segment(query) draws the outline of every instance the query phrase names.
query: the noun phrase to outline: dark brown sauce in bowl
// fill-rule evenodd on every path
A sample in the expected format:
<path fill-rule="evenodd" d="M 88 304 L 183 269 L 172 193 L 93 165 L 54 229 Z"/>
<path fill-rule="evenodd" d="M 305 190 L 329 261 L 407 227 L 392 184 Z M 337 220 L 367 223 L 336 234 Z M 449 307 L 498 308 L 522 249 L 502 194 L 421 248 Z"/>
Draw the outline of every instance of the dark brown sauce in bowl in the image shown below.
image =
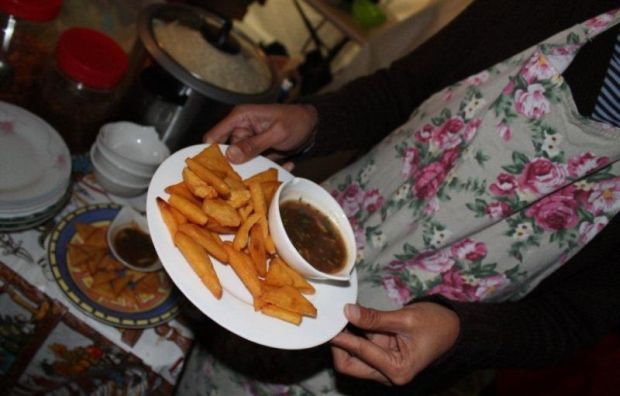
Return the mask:
<path fill-rule="evenodd" d="M 150 236 L 136 227 L 125 227 L 115 234 L 113 241 L 115 251 L 121 258 L 129 264 L 139 268 L 146 268 L 152 265 L 157 261 L 158 257 L 154 247 Z"/>
<path fill-rule="evenodd" d="M 279 207 L 284 228 L 293 245 L 303 258 L 319 271 L 330 274 L 336 273 L 344 267 L 347 259 L 347 254 L 344 239 L 337 227 L 324 213 L 308 203 L 301 200 L 285 201 Z"/>

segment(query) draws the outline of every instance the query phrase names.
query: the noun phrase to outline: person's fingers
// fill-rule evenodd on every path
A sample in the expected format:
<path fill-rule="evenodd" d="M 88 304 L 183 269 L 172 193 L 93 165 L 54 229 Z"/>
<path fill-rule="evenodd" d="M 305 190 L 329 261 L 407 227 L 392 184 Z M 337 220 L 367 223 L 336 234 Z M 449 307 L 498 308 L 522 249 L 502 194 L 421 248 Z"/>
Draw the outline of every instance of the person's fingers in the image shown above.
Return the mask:
<path fill-rule="evenodd" d="M 248 128 L 240 127 L 238 127 L 233 129 L 230 135 L 230 144 L 235 144 L 240 141 L 246 139 L 250 137 L 254 134 L 252 130 Z"/>
<path fill-rule="evenodd" d="M 295 163 L 291 161 L 289 161 L 282 164 L 282 167 L 289 172 L 292 172 L 295 167 Z"/>
<path fill-rule="evenodd" d="M 229 147 L 226 152 L 226 155 L 232 163 L 241 163 L 253 158 L 278 143 L 284 138 L 278 127 L 271 127 L 264 132 L 239 141 Z"/>
<path fill-rule="evenodd" d="M 374 368 L 366 364 L 345 350 L 336 346 L 332 345 L 331 349 L 334 363 L 334 368 L 339 372 L 343 374 L 362 379 L 374 380 L 386 384 L 390 384 L 388 378 Z"/>
<path fill-rule="evenodd" d="M 395 337 L 391 335 L 383 333 L 376 333 L 370 332 L 366 334 L 366 338 L 375 344 L 381 347 L 386 350 L 394 351 Z"/>
<path fill-rule="evenodd" d="M 335 337 L 330 341 L 331 345 L 339 348 L 347 352 L 358 359 L 362 361 L 369 366 L 383 373 L 390 372 L 393 365 L 389 351 L 384 349 L 370 341 L 362 337 L 357 336 L 350 333 L 342 332 Z"/>
<path fill-rule="evenodd" d="M 345 315 L 350 322 L 357 327 L 367 330 L 394 332 L 399 332 L 403 330 L 410 330 L 414 325 L 413 321 L 411 316 L 406 314 L 403 310 L 391 311 L 380 311 L 353 304 L 346 304 L 345 309 Z"/>
<path fill-rule="evenodd" d="M 245 110 L 242 106 L 234 108 L 230 114 L 220 121 L 203 136 L 203 141 L 206 143 L 222 143 L 226 142 L 235 128 L 248 127 L 244 114 Z"/>

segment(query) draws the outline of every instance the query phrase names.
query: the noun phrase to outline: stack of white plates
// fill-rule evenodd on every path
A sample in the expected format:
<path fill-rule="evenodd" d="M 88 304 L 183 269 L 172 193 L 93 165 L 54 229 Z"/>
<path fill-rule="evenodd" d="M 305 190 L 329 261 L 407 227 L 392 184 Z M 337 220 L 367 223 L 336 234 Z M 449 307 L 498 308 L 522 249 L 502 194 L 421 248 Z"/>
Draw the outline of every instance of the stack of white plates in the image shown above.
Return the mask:
<path fill-rule="evenodd" d="M 0 232 L 17 231 L 34 227 L 53 217 L 65 204 L 70 194 L 71 157 L 67 146 L 57 131 L 39 117 L 22 108 L 0 101 Z"/>

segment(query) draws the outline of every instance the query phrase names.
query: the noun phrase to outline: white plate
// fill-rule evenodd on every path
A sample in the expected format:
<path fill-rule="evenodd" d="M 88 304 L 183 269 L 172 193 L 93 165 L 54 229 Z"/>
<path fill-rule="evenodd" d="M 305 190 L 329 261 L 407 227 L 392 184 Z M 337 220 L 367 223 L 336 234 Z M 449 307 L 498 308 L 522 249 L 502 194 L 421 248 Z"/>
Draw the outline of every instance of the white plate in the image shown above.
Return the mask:
<path fill-rule="evenodd" d="M 40 118 L 24 109 L 4 102 L 0 102 L 0 203 L 14 209 L 19 207 L 36 205 L 47 199 L 57 191 L 58 186 L 66 183 L 70 176 L 71 166 L 71 160 L 69 150 L 61 137 L 50 125 Z"/>
<path fill-rule="evenodd" d="M 156 198 L 160 196 L 167 199 L 168 194 L 164 192 L 165 187 L 180 181 L 185 159 L 202 151 L 208 145 L 194 145 L 176 152 L 163 163 L 155 172 L 147 193 L 147 219 L 151 236 L 155 247 L 164 267 L 175 284 L 196 307 L 216 322 L 230 331 L 253 342 L 271 347 L 283 349 L 301 349 L 313 347 L 327 342 L 341 331 L 347 323 L 343 310 L 345 303 L 355 303 L 357 296 L 357 273 L 353 271 L 350 282 L 324 282 L 312 281 L 317 293 L 307 298 L 317 307 L 318 313 L 317 318 L 304 317 L 302 323 L 298 326 L 255 312 L 252 305 L 252 297 L 230 267 L 213 260 L 215 268 L 224 289 L 223 297 L 219 300 L 215 299 L 202 283 L 174 244 L 156 205 Z M 273 162 L 263 157 L 258 157 L 244 164 L 233 167 L 244 178 L 271 167 L 277 168 L 279 172 L 279 179 L 285 181 L 292 178 L 291 174 Z M 221 145 L 222 151 L 227 146 Z"/>
<path fill-rule="evenodd" d="M 59 185 L 55 191 L 44 198 L 41 198 L 39 203 L 27 205 L 28 204 L 5 206 L 0 205 L 0 221 L 7 218 L 20 217 L 31 215 L 42 211 L 54 204 L 64 196 L 70 184 L 70 180 L 68 180 L 64 183 Z"/>

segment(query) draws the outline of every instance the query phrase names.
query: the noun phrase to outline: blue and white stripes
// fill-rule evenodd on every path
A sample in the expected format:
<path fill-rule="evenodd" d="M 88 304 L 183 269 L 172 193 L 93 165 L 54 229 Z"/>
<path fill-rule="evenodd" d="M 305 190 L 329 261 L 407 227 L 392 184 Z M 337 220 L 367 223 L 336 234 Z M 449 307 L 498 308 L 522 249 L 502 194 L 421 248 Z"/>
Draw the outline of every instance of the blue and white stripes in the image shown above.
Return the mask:
<path fill-rule="evenodd" d="M 597 121 L 609 123 L 620 128 L 620 33 L 617 38 L 612 56 L 602 87 L 593 111 L 592 118 Z"/>

